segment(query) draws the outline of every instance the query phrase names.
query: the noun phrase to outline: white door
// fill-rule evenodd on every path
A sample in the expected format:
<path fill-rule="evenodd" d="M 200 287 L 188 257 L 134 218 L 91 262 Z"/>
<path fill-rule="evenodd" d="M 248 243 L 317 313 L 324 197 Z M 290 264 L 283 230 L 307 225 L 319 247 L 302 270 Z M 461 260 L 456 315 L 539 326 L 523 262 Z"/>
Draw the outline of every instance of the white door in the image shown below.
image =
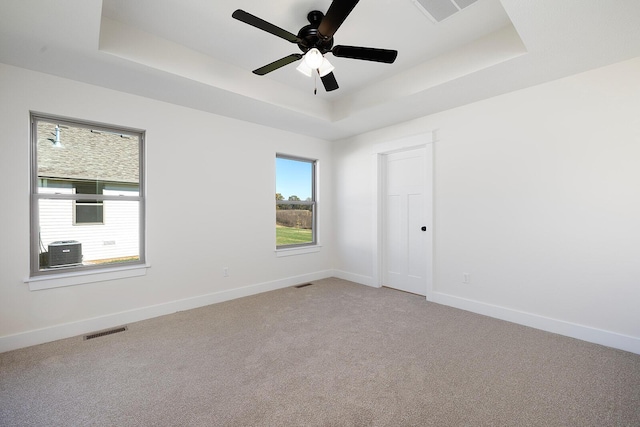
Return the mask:
<path fill-rule="evenodd" d="M 427 289 L 427 231 L 431 224 L 427 224 L 425 183 L 427 175 L 426 148 L 419 148 L 385 155 L 384 169 L 383 240 L 383 285 L 416 294 L 426 295 Z"/>

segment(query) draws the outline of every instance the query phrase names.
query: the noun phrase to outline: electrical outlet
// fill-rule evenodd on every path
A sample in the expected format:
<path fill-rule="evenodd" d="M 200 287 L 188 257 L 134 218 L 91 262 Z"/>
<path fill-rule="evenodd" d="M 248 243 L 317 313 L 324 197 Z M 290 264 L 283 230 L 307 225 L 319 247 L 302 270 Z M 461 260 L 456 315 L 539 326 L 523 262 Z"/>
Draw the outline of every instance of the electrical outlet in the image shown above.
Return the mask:
<path fill-rule="evenodd" d="M 228 267 L 224 267 L 226 268 L 223 268 L 223 277 L 229 277 L 229 271 Z"/>
<path fill-rule="evenodd" d="M 468 273 L 463 273 L 463 278 L 462 283 L 465 284 L 470 284 L 470 274 Z"/>

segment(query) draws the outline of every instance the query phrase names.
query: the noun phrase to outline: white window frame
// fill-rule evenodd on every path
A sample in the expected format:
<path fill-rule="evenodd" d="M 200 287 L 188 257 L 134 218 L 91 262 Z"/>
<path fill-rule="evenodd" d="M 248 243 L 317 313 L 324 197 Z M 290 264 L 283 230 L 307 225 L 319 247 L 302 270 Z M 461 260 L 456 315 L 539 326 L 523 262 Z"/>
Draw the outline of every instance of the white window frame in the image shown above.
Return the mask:
<path fill-rule="evenodd" d="M 279 158 L 290 160 L 303 162 L 311 164 L 312 172 L 311 182 L 312 188 L 311 201 L 302 200 L 298 201 L 294 201 L 284 200 L 280 201 L 276 200 L 275 206 L 277 211 L 277 205 L 297 205 L 312 206 L 312 241 L 307 243 L 284 245 L 276 245 L 276 252 L 279 257 L 282 256 L 296 255 L 306 253 L 315 252 L 319 250 L 318 237 L 318 211 L 317 194 L 318 164 L 317 160 L 298 156 L 276 153 L 276 160 Z M 277 166 L 276 168 L 276 180 L 277 178 Z"/>
<path fill-rule="evenodd" d="M 148 267 L 146 255 L 145 172 L 145 131 L 143 130 L 39 113 L 31 111 L 30 118 L 31 132 L 30 155 L 31 160 L 30 175 L 30 273 L 25 282 L 29 283 L 30 289 L 35 290 L 129 277 L 144 275 Z M 139 193 L 135 196 L 92 194 L 57 194 L 40 193 L 38 185 L 38 163 L 37 154 L 38 140 L 37 125 L 39 121 L 43 121 L 68 126 L 84 128 L 98 131 L 129 135 L 137 137 L 139 142 Z M 86 265 L 44 270 L 40 268 L 39 217 L 39 201 L 44 199 L 73 200 L 74 218 L 75 224 L 75 201 L 90 199 L 102 202 L 106 200 L 129 201 L 137 201 L 139 208 L 139 253 L 138 260 L 106 265 Z"/>

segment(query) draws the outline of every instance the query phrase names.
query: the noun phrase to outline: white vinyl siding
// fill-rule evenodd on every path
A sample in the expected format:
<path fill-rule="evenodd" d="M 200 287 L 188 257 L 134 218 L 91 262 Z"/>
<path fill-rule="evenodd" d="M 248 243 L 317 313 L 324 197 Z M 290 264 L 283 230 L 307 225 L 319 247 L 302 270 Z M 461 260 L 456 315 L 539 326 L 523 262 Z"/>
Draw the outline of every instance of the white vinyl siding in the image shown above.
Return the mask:
<path fill-rule="evenodd" d="M 139 256 L 139 221 L 131 221 L 131 218 L 138 218 L 138 201 L 116 201 L 108 200 L 104 201 L 104 224 L 74 225 L 73 220 L 73 200 L 61 200 L 43 199 L 39 201 L 40 213 L 40 241 L 46 250 L 51 242 L 76 240 L 82 244 L 83 262 L 88 262 L 135 256 Z M 49 194 L 72 194 L 72 189 L 50 188 L 44 188 L 39 192 Z M 105 189 L 104 195 L 121 195 L 138 196 L 138 191 L 109 190 Z"/>

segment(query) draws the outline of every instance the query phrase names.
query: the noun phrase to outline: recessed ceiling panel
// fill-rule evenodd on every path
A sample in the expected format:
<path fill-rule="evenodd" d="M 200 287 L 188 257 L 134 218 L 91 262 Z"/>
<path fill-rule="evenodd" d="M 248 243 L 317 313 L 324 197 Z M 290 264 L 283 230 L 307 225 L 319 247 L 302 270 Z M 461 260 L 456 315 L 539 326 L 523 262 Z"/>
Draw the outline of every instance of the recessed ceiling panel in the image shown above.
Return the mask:
<path fill-rule="evenodd" d="M 298 72 L 293 64 L 262 77 L 250 72 L 255 68 L 300 51 L 297 46 L 231 18 L 238 7 L 293 33 L 306 24 L 309 10 L 327 11 L 333 0 L 181 0 L 71 0 L 55 3 L 55 7 L 30 7 L 38 0 L 0 0 L 0 65 L 15 66 L 280 129 L 329 140 L 341 139 L 598 67 L 640 56 L 640 0 L 620 0 L 624 7 L 613 8 L 600 1 L 579 1 L 581 7 L 558 7 L 558 0 L 439 0 L 361 0 L 337 33 L 335 45 L 372 46 L 399 51 L 394 65 L 330 56 L 340 90 L 314 93 L 314 88 L 323 83 Z M 59 31 L 51 31 L 51 22 L 58 23 Z M 5 67 L 2 72 L 19 73 Z"/>

